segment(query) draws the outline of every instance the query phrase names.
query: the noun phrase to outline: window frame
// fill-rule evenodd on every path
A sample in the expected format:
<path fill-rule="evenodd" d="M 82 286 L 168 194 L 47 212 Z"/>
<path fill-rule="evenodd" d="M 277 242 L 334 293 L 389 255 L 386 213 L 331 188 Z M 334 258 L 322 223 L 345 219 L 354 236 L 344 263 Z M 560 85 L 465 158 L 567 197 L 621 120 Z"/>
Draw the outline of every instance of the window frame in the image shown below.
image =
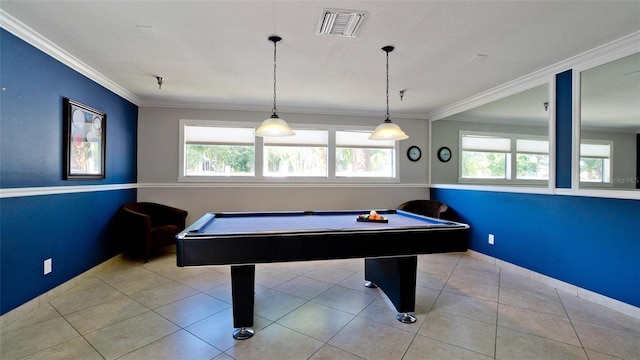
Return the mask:
<path fill-rule="evenodd" d="M 548 182 L 551 175 L 551 157 L 550 153 L 551 149 L 551 144 L 548 138 L 546 138 L 543 136 L 523 136 L 519 135 L 514 141 L 515 147 L 514 172 L 515 180 L 519 182 L 528 182 L 533 181 L 538 184 L 541 183 Z M 530 155 L 547 155 L 547 163 L 548 169 L 547 168 L 548 179 L 526 179 L 518 178 L 518 158 L 517 158 L 519 154 Z M 547 143 L 547 149 L 546 153 L 533 151 L 533 152 L 518 151 L 518 140 L 531 141 L 542 141 Z"/>
<path fill-rule="evenodd" d="M 329 142 L 330 132 L 325 129 L 305 129 L 297 127 L 298 132 L 295 135 L 306 131 L 311 132 L 326 132 L 326 143 L 314 142 L 315 143 L 293 142 L 289 140 L 295 137 L 287 137 L 281 138 L 275 137 L 262 139 L 262 148 L 263 152 L 262 165 L 262 175 L 266 178 L 291 179 L 296 178 L 307 179 L 324 179 L 329 177 Z M 321 148 L 325 147 L 327 160 L 326 167 L 326 175 L 321 175 L 304 176 L 298 175 L 288 175 L 282 176 L 271 173 L 268 170 L 268 147 L 293 148 Z"/>
<path fill-rule="evenodd" d="M 183 176 L 191 178 L 198 177 L 210 178 L 227 177 L 251 177 L 255 176 L 255 168 L 254 168 L 252 173 L 246 174 L 236 174 L 234 175 L 222 173 L 217 173 L 209 175 L 193 175 L 188 173 L 187 146 L 192 145 L 229 146 L 240 146 L 253 148 L 255 158 L 255 155 L 255 137 L 247 127 L 215 126 L 203 126 L 199 124 L 186 124 L 180 127 L 183 132 L 181 137 L 182 141 L 180 159 L 183 163 L 179 165 L 182 172 Z M 192 139 L 187 143 L 186 127 L 198 127 L 211 129 L 222 128 L 229 128 L 242 129 L 245 134 L 243 135 L 248 137 L 251 133 L 250 141 L 240 141 L 236 140 L 215 142 L 217 141 L 205 137 L 193 136 L 197 139 Z M 255 160 L 254 158 L 253 164 L 255 167 Z"/>
<path fill-rule="evenodd" d="M 398 177 L 398 153 L 397 149 L 398 145 L 398 141 L 388 141 L 366 140 L 367 143 L 369 141 L 378 142 L 378 144 L 369 146 L 368 144 L 357 144 L 357 140 L 348 144 L 338 144 L 338 132 L 371 133 L 371 130 L 365 131 L 354 129 L 335 129 L 333 132 L 333 137 L 334 143 L 332 160 L 334 164 L 333 174 L 335 178 L 340 179 L 392 179 Z M 343 149 L 365 149 L 369 150 L 378 149 L 392 150 L 392 159 L 391 169 L 392 175 L 388 177 L 361 175 L 348 176 L 342 174 L 338 174 L 337 165 L 338 148 Z M 388 142 L 393 142 L 393 147 L 384 144 Z"/>
<path fill-rule="evenodd" d="M 613 161 L 614 155 L 614 140 L 588 139 L 581 139 L 580 143 L 578 146 L 579 151 L 578 156 L 577 178 L 581 187 L 596 187 L 611 188 L 614 186 L 613 179 L 613 173 L 614 165 Z M 603 174 L 603 181 L 585 181 L 581 179 L 580 163 L 581 163 L 583 158 L 591 159 L 595 157 L 582 157 L 582 145 L 605 145 L 609 146 L 609 156 L 600 158 L 608 161 L 608 174 Z M 602 167 L 605 167 L 604 162 Z M 608 181 L 604 180 L 608 179 Z"/>
<path fill-rule="evenodd" d="M 393 158 L 393 177 L 354 177 L 336 176 L 336 131 L 374 132 L 375 127 L 351 125 L 311 124 L 299 124 L 289 123 L 293 128 L 303 130 L 320 130 L 328 132 L 327 156 L 327 177 L 302 177 L 298 176 L 284 177 L 264 176 L 264 138 L 255 136 L 254 171 L 254 176 L 185 176 L 185 169 L 186 159 L 185 126 L 197 126 L 247 128 L 255 129 L 257 124 L 253 122 L 210 120 L 179 119 L 179 141 L 178 182 L 193 183 L 218 183 L 253 184 L 257 183 L 270 184 L 305 183 L 336 184 L 395 184 L 400 183 L 399 167 L 400 153 L 400 145 L 398 141 L 394 141 Z"/>
<path fill-rule="evenodd" d="M 551 143 L 548 136 L 510 133 L 490 132 L 463 130 L 459 130 L 458 160 L 458 184 L 489 185 L 520 185 L 524 186 L 528 185 L 535 186 L 548 185 L 551 179 L 518 179 L 517 174 L 517 155 L 519 154 L 516 141 L 522 140 L 547 141 L 549 148 L 546 154 L 551 160 Z M 504 179 L 480 178 L 472 178 L 462 177 L 463 163 L 462 159 L 464 150 L 463 145 L 463 136 L 467 135 L 476 136 L 497 137 L 495 138 L 510 139 L 510 147 L 509 152 L 504 152 L 506 158 L 505 171 L 507 172 Z"/>
<path fill-rule="evenodd" d="M 254 141 L 254 175 L 216 175 L 206 176 L 186 175 L 186 153 L 185 130 L 185 126 L 215 127 L 244 128 L 254 127 L 256 124 L 245 122 L 234 122 L 218 121 L 214 122 L 202 120 L 179 119 L 179 144 L 178 175 L 177 182 L 227 182 L 233 179 L 233 181 L 237 181 L 241 179 L 251 179 L 255 177 L 260 170 L 255 167 L 256 163 L 255 159 L 258 155 L 256 144 Z"/>

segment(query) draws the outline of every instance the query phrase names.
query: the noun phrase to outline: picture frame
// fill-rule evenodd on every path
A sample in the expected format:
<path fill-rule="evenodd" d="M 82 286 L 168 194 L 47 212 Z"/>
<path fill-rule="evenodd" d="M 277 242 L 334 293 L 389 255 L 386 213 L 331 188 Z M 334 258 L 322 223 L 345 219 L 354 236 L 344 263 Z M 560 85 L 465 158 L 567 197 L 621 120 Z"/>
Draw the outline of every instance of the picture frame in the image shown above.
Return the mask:
<path fill-rule="evenodd" d="M 106 146 L 106 132 L 107 114 L 77 101 L 65 98 L 64 103 L 64 162 L 63 179 L 69 180 L 105 179 Z"/>

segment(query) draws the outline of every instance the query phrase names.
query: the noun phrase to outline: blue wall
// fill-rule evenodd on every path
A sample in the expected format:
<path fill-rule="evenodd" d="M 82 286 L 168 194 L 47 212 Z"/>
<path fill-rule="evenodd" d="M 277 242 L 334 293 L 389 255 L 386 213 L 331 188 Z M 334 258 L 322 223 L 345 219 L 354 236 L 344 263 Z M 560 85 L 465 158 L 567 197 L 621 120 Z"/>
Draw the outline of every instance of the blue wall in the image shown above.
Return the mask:
<path fill-rule="evenodd" d="M 556 144 L 556 188 L 571 188 L 572 139 L 572 71 L 570 70 L 556 75 L 556 135 L 557 139 Z"/>
<path fill-rule="evenodd" d="M 0 64 L 1 84 L 6 90 L 1 91 L 2 139 L 0 150 L 2 154 L 0 188 L 127 183 L 136 182 L 137 107 L 125 100 L 5 31 L 1 30 Z M 107 113 L 107 141 L 106 180 L 71 182 L 62 179 L 63 161 L 63 101 L 67 97 Z"/>
<path fill-rule="evenodd" d="M 0 81 L 4 90 L 0 91 L 0 188 L 100 185 L 136 183 L 137 106 L 125 100 L 0 28 Z M 112 235 L 112 217 L 121 204 L 136 199 L 136 189 L 119 190 L 3 198 L 0 201 L 0 315 L 5 313 L 114 256 L 119 253 Z M 106 178 L 101 180 L 63 181 L 63 98 L 70 98 L 107 113 Z M 43 276 L 43 260 L 53 258 L 53 272 Z"/>
<path fill-rule="evenodd" d="M 555 195 L 543 195 L 457 190 L 431 189 L 431 198 L 449 204 L 456 212 L 462 221 L 471 224 L 470 249 L 627 303 L 636 306 L 640 306 L 639 278 L 640 272 L 640 201 Z M 488 245 L 488 233 L 495 234 L 495 245 Z"/>

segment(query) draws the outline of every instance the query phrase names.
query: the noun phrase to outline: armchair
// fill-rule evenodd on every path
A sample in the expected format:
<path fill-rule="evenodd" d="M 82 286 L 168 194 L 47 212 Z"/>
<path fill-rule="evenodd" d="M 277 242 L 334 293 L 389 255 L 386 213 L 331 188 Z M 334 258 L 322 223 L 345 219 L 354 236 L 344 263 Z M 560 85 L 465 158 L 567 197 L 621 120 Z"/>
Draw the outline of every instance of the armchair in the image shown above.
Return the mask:
<path fill-rule="evenodd" d="M 185 223 L 188 212 L 184 210 L 160 204 L 147 202 L 134 202 L 123 205 L 118 212 L 118 233 L 124 251 L 127 256 L 138 256 L 142 255 L 145 263 L 147 263 L 151 252 L 160 248 L 170 245 L 175 244 L 175 236 L 185 228 Z"/>
<path fill-rule="evenodd" d="M 397 209 L 425 216 L 436 218 L 440 218 L 449 220 L 453 220 L 452 218 L 453 214 L 451 212 L 449 208 L 446 204 L 433 200 L 412 200 L 402 204 L 397 207 Z"/>

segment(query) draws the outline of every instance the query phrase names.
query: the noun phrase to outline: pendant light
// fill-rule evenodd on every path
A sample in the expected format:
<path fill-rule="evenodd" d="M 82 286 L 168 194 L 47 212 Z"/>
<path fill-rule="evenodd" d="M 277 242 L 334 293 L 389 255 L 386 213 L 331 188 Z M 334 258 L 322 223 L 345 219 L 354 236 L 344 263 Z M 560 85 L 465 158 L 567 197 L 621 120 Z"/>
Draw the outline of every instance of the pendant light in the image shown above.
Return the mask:
<path fill-rule="evenodd" d="M 389 52 L 394 50 L 394 46 L 386 46 L 381 49 L 386 52 L 386 118 L 382 124 L 378 125 L 374 131 L 369 137 L 370 140 L 404 140 L 409 138 L 403 130 L 397 125 L 391 122 L 389 118 Z"/>
<path fill-rule="evenodd" d="M 290 128 L 286 122 L 277 115 L 276 98 L 276 51 L 277 43 L 283 39 L 278 36 L 271 36 L 267 39 L 274 43 L 274 63 L 273 70 L 274 68 L 273 77 L 273 113 L 270 118 L 263 121 L 259 128 L 255 130 L 255 135 L 261 137 L 270 136 L 279 137 L 295 135 L 295 132 Z"/>

